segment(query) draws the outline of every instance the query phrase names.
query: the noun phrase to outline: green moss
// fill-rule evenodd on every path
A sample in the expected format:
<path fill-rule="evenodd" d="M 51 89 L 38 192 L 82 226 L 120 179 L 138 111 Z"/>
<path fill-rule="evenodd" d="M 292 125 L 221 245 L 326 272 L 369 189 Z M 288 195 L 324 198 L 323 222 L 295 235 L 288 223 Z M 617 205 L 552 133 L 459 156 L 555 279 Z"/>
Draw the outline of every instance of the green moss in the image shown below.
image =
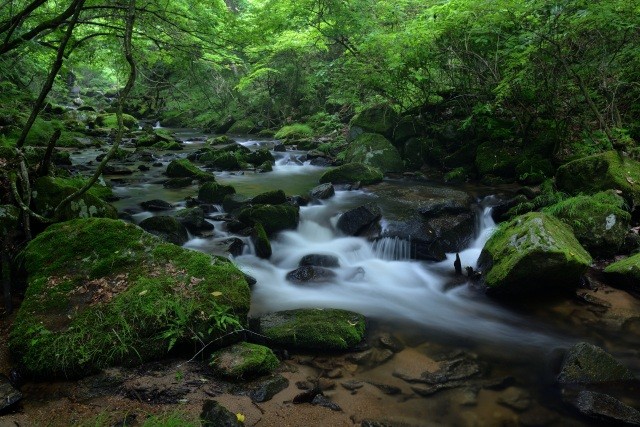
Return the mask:
<path fill-rule="evenodd" d="M 251 236 L 255 249 L 256 254 L 259 258 L 268 259 L 272 256 L 272 248 L 268 237 L 262 224 L 256 223 L 254 226 L 253 231 Z"/>
<path fill-rule="evenodd" d="M 179 151 L 184 149 L 184 148 L 181 142 L 174 141 L 170 142 L 165 141 L 161 141 L 156 143 L 152 145 L 152 149 L 153 148 L 160 151 Z"/>
<path fill-rule="evenodd" d="M 444 176 L 445 183 L 446 182 L 465 182 L 468 178 L 468 173 L 465 168 L 461 167 L 459 167 L 447 172 Z"/>
<path fill-rule="evenodd" d="M 604 273 L 615 281 L 622 285 L 636 290 L 640 290 L 640 254 L 637 254 L 611 264 L 605 268 Z"/>
<path fill-rule="evenodd" d="M 226 135 L 221 135 L 216 137 L 207 139 L 206 142 L 207 145 L 224 145 L 229 144 L 236 143 L 236 141 L 228 136 Z"/>
<path fill-rule="evenodd" d="M 350 127 L 353 128 L 355 127 L 360 128 L 365 132 L 371 132 L 386 135 L 390 135 L 394 125 L 398 119 L 398 116 L 391 106 L 384 104 L 379 105 L 368 108 L 360 112 L 353 117 L 350 122 Z"/>
<path fill-rule="evenodd" d="M 345 161 L 352 163 L 361 163 L 378 168 L 382 173 L 391 172 L 400 172 L 404 170 L 404 166 L 398 150 L 382 135 L 371 133 L 363 133 L 353 140 L 348 147 L 345 156 Z"/>
<path fill-rule="evenodd" d="M 314 131 L 310 126 L 305 124 L 296 123 L 291 125 L 287 125 L 278 130 L 274 136 L 277 139 L 283 140 L 285 143 L 310 138 L 314 135 Z"/>
<path fill-rule="evenodd" d="M 242 342 L 216 352 L 212 354 L 210 365 L 218 375 L 235 380 L 245 380 L 272 373 L 279 365 L 279 361 L 269 348 L 260 345 Z"/>
<path fill-rule="evenodd" d="M 100 127 L 110 129 L 117 129 L 118 127 L 117 115 L 115 113 L 99 114 L 96 119 L 96 124 Z M 123 124 L 126 128 L 131 129 L 137 128 L 138 124 L 138 119 L 132 116 L 127 114 L 122 115 Z"/>
<path fill-rule="evenodd" d="M 592 196 L 578 196 L 570 198 L 545 208 L 543 212 L 553 215 L 571 227 L 578 241 L 594 256 L 614 256 L 622 244 L 629 228 L 631 217 L 630 213 L 626 211 L 626 205 L 623 198 L 611 191 L 598 193 Z"/>
<path fill-rule="evenodd" d="M 620 190 L 625 198 L 635 206 L 640 204 L 640 163 L 614 151 L 595 155 L 576 160 L 561 166 L 556 172 L 556 183 L 558 188 L 571 194 L 585 193 L 590 194 L 611 189 Z"/>
<path fill-rule="evenodd" d="M 365 320 L 363 315 L 343 310 L 335 309 L 300 309 L 273 313 L 259 318 L 259 332 L 276 345 L 292 349 L 330 351 L 345 351 L 351 349 L 361 342 L 364 337 L 365 329 Z"/>
<path fill-rule="evenodd" d="M 249 308 L 249 289 L 242 273 L 229 262 L 163 242 L 134 225 L 116 220 L 91 218 L 53 225 L 29 243 L 22 256 L 28 276 L 28 289 L 10 334 L 10 349 L 27 374 L 41 377 L 60 376 L 79 376 L 103 367 L 121 363 L 136 363 L 165 355 L 170 347 L 196 338 L 208 341 L 243 323 Z"/>
<path fill-rule="evenodd" d="M 550 293 L 564 289 L 569 289 L 577 285 L 580 277 L 591 263 L 591 258 L 576 239 L 569 227 L 554 217 L 541 213 L 530 213 L 518 217 L 506 223 L 501 224 L 485 245 L 477 263 L 483 274 L 483 280 L 489 288 L 506 293 L 523 294 L 535 292 Z"/>
<path fill-rule="evenodd" d="M 79 178 L 70 178 L 70 179 L 47 177 L 41 177 L 36 180 L 32 188 L 32 196 L 35 210 L 42 215 L 47 216 L 51 215 L 56 206 L 65 198 L 73 193 L 83 185 L 85 181 Z M 66 205 L 60 213 L 59 220 L 65 220 L 79 218 L 98 217 L 117 218 L 117 212 L 114 207 L 105 202 L 102 198 L 110 197 L 112 195 L 111 190 L 106 187 L 99 185 L 94 185 L 90 190 L 77 199 L 72 201 Z"/>
<path fill-rule="evenodd" d="M 530 157 L 528 156 L 516 166 L 515 173 L 519 181 L 528 185 L 536 185 L 541 183 L 550 177 L 552 177 L 554 173 L 554 168 L 550 161 L 547 159 L 536 157 Z"/>
<path fill-rule="evenodd" d="M 246 158 L 244 154 L 238 151 L 234 152 L 220 151 L 212 151 L 200 157 L 200 161 L 205 162 L 207 166 L 227 171 L 244 169 L 246 162 Z"/>
<path fill-rule="evenodd" d="M 299 221 L 299 207 L 287 204 L 271 205 L 265 204 L 263 205 L 250 206 L 241 210 L 238 216 L 239 220 L 247 224 L 259 223 L 263 226 L 266 233 L 270 236 L 278 232 L 289 229 L 295 229 Z"/>
<path fill-rule="evenodd" d="M 320 183 L 347 184 L 354 184 L 359 182 L 363 185 L 367 185 L 376 183 L 382 181 L 384 175 L 376 168 L 360 163 L 349 163 L 344 165 L 331 169 L 323 174 L 320 178 Z"/>
<path fill-rule="evenodd" d="M 275 163 L 275 159 L 271 153 L 268 149 L 259 149 L 246 155 L 246 162 L 253 164 L 254 166 L 258 166 L 262 165 L 267 162 L 271 164 Z"/>
<path fill-rule="evenodd" d="M 206 203 L 222 203 L 226 195 L 235 194 L 236 191 L 234 187 L 228 185 L 224 185 L 214 182 L 205 182 L 200 188 L 198 192 L 198 199 Z"/>
<path fill-rule="evenodd" d="M 256 132 L 257 128 L 254 122 L 250 119 L 243 119 L 235 122 L 228 131 L 227 133 L 234 134 L 250 134 Z"/>
<path fill-rule="evenodd" d="M 287 202 L 286 196 L 283 190 L 273 190 L 254 196 L 251 200 L 251 204 L 268 204 L 275 205 L 282 204 Z"/>
<path fill-rule="evenodd" d="M 187 159 L 177 159 L 172 161 L 167 167 L 166 175 L 172 178 L 193 178 L 202 182 L 215 181 L 215 176 L 209 173 L 202 171 Z"/>

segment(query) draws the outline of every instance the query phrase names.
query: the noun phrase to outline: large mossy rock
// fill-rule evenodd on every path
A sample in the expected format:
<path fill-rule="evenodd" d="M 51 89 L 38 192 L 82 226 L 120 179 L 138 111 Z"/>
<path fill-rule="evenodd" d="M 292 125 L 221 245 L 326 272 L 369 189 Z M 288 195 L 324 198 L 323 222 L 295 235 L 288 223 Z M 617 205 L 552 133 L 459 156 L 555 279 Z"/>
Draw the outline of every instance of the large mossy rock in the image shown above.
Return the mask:
<path fill-rule="evenodd" d="M 573 288 L 578 285 L 581 276 L 592 261 L 590 255 L 582 248 L 569 227 L 554 217 L 541 213 L 527 213 L 501 225 L 486 243 L 479 257 L 478 266 L 483 273 L 484 284 L 492 291 L 511 294 L 531 294 L 535 293 L 539 296 Z"/>
<path fill-rule="evenodd" d="M 279 361 L 272 351 L 267 347 L 261 345 L 244 342 L 241 342 L 213 353 L 210 364 L 215 373 L 225 378 L 229 378 L 233 380 L 246 380 L 271 373 L 279 366 Z"/>
<path fill-rule="evenodd" d="M 364 339 L 365 327 L 365 318 L 360 314 L 338 309 L 298 309 L 278 312 L 267 314 L 251 321 L 252 325 L 256 326 L 257 331 L 275 345 L 289 349 L 296 350 L 347 351 L 353 348 Z"/>
<path fill-rule="evenodd" d="M 114 113 L 108 113 L 106 114 L 101 114 L 96 117 L 96 123 L 99 127 L 103 128 L 112 129 L 117 129 L 118 127 L 117 115 Z M 128 129 L 132 129 L 137 128 L 138 124 L 138 119 L 130 115 L 126 114 L 122 114 L 123 125 Z"/>
<path fill-rule="evenodd" d="M 192 178 L 204 182 L 215 181 L 215 177 L 214 175 L 201 170 L 187 159 L 178 159 L 171 161 L 167 168 L 166 173 L 169 178 Z"/>
<path fill-rule="evenodd" d="M 556 173 L 556 184 L 558 189 L 572 194 L 585 193 L 595 193 L 612 189 L 621 191 L 623 196 L 635 206 L 640 204 L 640 163 L 615 151 L 610 151 L 575 160 L 560 167 Z"/>
<path fill-rule="evenodd" d="M 561 370 L 558 377 L 558 381 L 562 384 L 589 384 L 611 382 L 629 381 L 634 380 L 634 376 L 630 370 L 615 359 L 601 348 L 585 342 L 580 342 L 569 349 L 562 363 Z"/>
<path fill-rule="evenodd" d="M 233 134 L 250 134 L 255 133 L 259 130 L 255 123 L 250 119 L 244 119 L 235 121 L 227 131 L 226 133 Z"/>
<path fill-rule="evenodd" d="M 182 245 L 188 241 L 188 233 L 186 227 L 176 218 L 169 216 L 160 215 L 147 218 L 140 222 L 139 226 L 146 231 L 159 237 L 171 243 L 178 245 Z"/>
<path fill-rule="evenodd" d="M 354 116 L 349 123 L 350 129 L 349 138 L 354 139 L 360 134 L 366 132 L 376 133 L 390 136 L 395 125 L 398 120 L 398 115 L 390 105 L 382 104 L 364 110 Z"/>
<path fill-rule="evenodd" d="M 32 198 L 34 210 L 41 215 L 47 217 L 51 216 L 54 210 L 61 201 L 78 190 L 85 184 L 85 180 L 72 178 L 67 179 L 63 178 L 55 178 L 46 176 L 38 178 L 32 186 Z M 111 205 L 102 199 L 112 194 L 110 189 L 96 184 L 88 191 L 79 197 L 66 204 L 66 206 L 60 211 L 60 215 L 57 219 L 61 221 L 73 219 L 94 217 L 117 218 L 117 210 Z"/>
<path fill-rule="evenodd" d="M 250 302 L 249 288 L 243 274 L 229 261 L 166 243 L 136 226 L 119 220 L 91 218 L 69 221 L 51 226 L 28 244 L 21 257 L 29 280 L 26 294 L 10 333 L 9 345 L 13 357 L 26 375 L 47 378 L 64 376 L 78 377 L 104 367 L 120 364 L 134 364 L 165 356 L 171 346 L 191 343 L 195 336 L 208 342 L 229 332 L 230 328 L 245 322 Z"/>
<path fill-rule="evenodd" d="M 640 291 L 640 254 L 636 254 L 634 255 L 622 260 L 611 264 L 604 269 L 604 274 L 621 286 L 629 288 L 636 291 Z"/>
<path fill-rule="evenodd" d="M 236 192 L 235 188 L 229 185 L 225 185 L 210 181 L 203 184 L 200 188 L 198 192 L 198 199 L 203 202 L 208 203 L 216 203 L 218 204 L 223 202 L 225 196 L 235 194 Z"/>
<path fill-rule="evenodd" d="M 259 223 L 263 226 L 264 230 L 268 236 L 272 236 L 276 233 L 285 230 L 297 228 L 299 220 L 299 207 L 288 204 L 283 204 L 275 205 L 265 204 L 259 205 L 249 206 L 243 209 L 238 216 L 239 220 L 247 224 L 251 225 L 255 223 Z"/>
<path fill-rule="evenodd" d="M 615 255 L 622 244 L 629 229 L 631 217 L 630 213 L 624 210 L 625 202 L 623 198 L 611 191 L 598 193 L 592 196 L 576 196 L 545 208 L 544 212 L 553 215 L 571 227 L 575 236 L 585 249 L 593 256 L 609 257 Z"/>
<path fill-rule="evenodd" d="M 360 183 L 363 185 L 375 184 L 383 180 L 383 174 L 376 168 L 360 163 L 349 163 L 329 170 L 320 177 L 320 183 L 345 184 L 351 184 Z"/>
<path fill-rule="evenodd" d="M 372 133 L 363 133 L 354 139 L 348 146 L 345 156 L 345 160 L 350 163 L 360 163 L 375 167 L 384 173 L 391 172 L 402 172 L 404 168 L 403 162 L 399 152 L 384 136 Z"/>

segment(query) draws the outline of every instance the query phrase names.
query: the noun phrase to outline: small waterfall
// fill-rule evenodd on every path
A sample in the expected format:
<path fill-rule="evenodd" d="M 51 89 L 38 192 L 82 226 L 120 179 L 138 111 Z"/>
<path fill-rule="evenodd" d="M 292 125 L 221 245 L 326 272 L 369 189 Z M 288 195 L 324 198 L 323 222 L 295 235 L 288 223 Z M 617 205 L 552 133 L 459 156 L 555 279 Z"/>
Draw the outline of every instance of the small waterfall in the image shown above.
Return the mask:
<path fill-rule="evenodd" d="M 372 246 L 372 249 L 376 257 L 380 259 L 392 261 L 398 261 L 409 260 L 411 255 L 411 250 L 410 241 L 397 237 L 384 237 L 375 241 Z"/>
<path fill-rule="evenodd" d="M 161 126 L 160 121 L 156 121 L 153 127 L 153 129 L 157 129 L 161 128 Z"/>

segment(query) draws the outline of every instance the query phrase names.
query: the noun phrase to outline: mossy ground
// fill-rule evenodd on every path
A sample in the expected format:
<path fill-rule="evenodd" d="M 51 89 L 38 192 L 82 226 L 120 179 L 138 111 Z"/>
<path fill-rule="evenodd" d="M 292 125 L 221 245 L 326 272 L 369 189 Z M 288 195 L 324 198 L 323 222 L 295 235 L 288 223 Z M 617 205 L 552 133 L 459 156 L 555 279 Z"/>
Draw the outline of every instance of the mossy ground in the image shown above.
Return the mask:
<path fill-rule="evenodd" d="M 365 320 L 363 315 L 343 310 L 335 309 L 299 309 L 279 312 L 264 316 L 260 320 L 260 332 L 276 345 L 293 349 L 331 351 L 345 351 L 354 347 L 364 338 L 365 328 Z"/>
<path fill-rule="evenodd" d="M 360 163 L 350 163 L 331 169 L 323 174 L 320 178 L 320 183 L 347 184 L 354 184 L 359 182 L 364 185 L 373 184 L 382 181 L 383 175 L 377 168 Z"/>
<path fill-rule="evenodd" d="M 249 308 L 249 289 L 242 273 L 232 264 L 227 261 L 165 243 L 134 225 L 117 220 L 91 218 L 65 222 L 51 226 L 30 243 L 21 256 L 28 275 L 28 288 L 12 329 L 9 343 L 12 353 L 26 374 L 39 377 L 60 376 L 79 376 L 103 367 L 120 363 L 134 363 L 159 357 L 167 353 L 170 347 L 198 338 L 206 342 L 233 328 L 243 324 Z"/>

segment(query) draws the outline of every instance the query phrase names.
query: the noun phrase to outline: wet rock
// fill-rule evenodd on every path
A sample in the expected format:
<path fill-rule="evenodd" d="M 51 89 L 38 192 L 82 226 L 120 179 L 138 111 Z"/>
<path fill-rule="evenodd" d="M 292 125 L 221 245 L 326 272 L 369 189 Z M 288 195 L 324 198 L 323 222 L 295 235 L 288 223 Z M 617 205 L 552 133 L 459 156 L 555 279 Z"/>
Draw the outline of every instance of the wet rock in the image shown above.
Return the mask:
<path fill-rule="evenodd" d="M 234 380 L 244 380 L 253 378 L 273 372 L 279 366 L 279 361 L 270 349 L 260 345 L 242 342 L 212 353 L 210 364 L 216 374 Z"/>
<path fill-rule="evenodd" d="M 261 205 L 249 206 L 242 209 L 237 218 L 246 224 L 251 225 L 258 223 L 262 224 L 267 236 L 272 236 L 276 233 L 289 229 L 295 229 L 299 221 L 299 207 L 288 204 L 283 204 L 273 205 L 270 204 L 266 205 Z"/>
<path fill-rule="evenodd" d="M 612 307 L 611 303 L 607 301 L 597 297 L 591 292 L 586 290 L 584 291 L 579 291 L 575 294 L 578 300 L 595 307 L 605 310 Z"/>
<path fill-rule="evenodd" d="M 337 268 L 340 266 L 338 257 L 332 255 L 314 254 L 310 254 L 302 257 L 299 263 L 299 267 L 308 266 L 313 266 L 331 268 Z"/>
<path fill-rule="evenodd" d="M 497 402 L 500 404 L 515 410 L 518 411 L 523 411 L 529 408 L 531 404 L 531 398 L 528 392 L 524 390 L 515 387 L 511 387 L 507 389 L 498 397 Z"/>
<path fill-rule="evenodd" d="M 460 380 L 464 380 L 479 375 L 481 371 L 479 365 L 474 361 L 466 357 L 444 362 L 436 372 L 423 372 L 422 377 L 423 381 L 429 384 L 441 384 Z"/>
<path fill-rule="evenodd" d="M 378 169 L 361 163 L 347 163 L 347 164 L 331 169 L 323 174 L 320 178 L 320 183 L 345 184 L 354 184 L 359 183 L 363 185 L 370 185 L 382 181 L 384 175 Z"/>
<path fill-rule="evenodd" d="M 373 349 L 372 356 L 369 362 L 371 365 L 375 366 L 383 364 L 390 360 L 394 356 L 394 352 L 389 349 Z"/>
<path fill-rule="evenodd" d="M 198 192 L 198 199 L 206 203 L 222 203 L 225 197 L 225 196 L 235 194 L 236 191 L 235 188 L 229 185 L 225 185 L 214 182 L 208 182 L 203 184 L 200 188 Z"/>
<path fill-rule="evenodd" d="M 253 243 L 256 254 L 259 258 L 267 259 L 271 257 L 272 253 L 271 245 L 268 237 L 262 225 L 258 223 L 253 226 L 250 237 Z"/>
<path fill-rule="evenodd" d="M 134 171 L 126 167 L 122 166 L 110 165 L 108 164 L 104 166 L 103 170 L 103 174 L 108 175 L 117 175 L 121 176 L 132 175 Z"/>
<path fill-rule="evenodd" d="M 176 218 L 168 216 L 155 216 L 143 220 L 139 225 L 142 229 L 163 239 L 171 243 L 178 245 L 182 245 L 188 241 L 188 235 L 187 230 L 184 225 L 179 222 Z"/>
<path fill-rule="evenodd" d="M 284 390 L 289 386 L 289 380 L 284 377 L 280 375 L 278 375 L 261 383 L 249 393 L 249 396 L 253 401 L 258 403 L 263 402 L 270 400 L 278 393 Z"/>
<path fill-rule="evenodd" d="M 170 162 L 171 163 L 167 166 L 166 175 L 170 178 L 191 178 L 196 179 L 202 182 L 215 181 L 215 176 L 210 173 L 202 171 L 187 159 L 177 159 Z"/>
<path fill-rule="evenodd" d="M 601 393 L 589 391 L 581 391 L 573 404 L 581 413 L 593 419 L 603 422 L 630 425 L 640 425 L 640 412 L 632 407 L 628 406 L 611 396 Z"/>
<path fill-rule="evenodd" d="M 336 277 L 336 273 L 331 270 L 322 267 L 310 266 L 303 266 L 287 273 L 286 278 L 288 281 L 298 284 L 329 283 Z"/>
<path fill-rule="evenodd" d="M 322 391 L 326 391 L 335 389 L 336 385 L 336 382 L 330 379 L 325 378 L 322 378 L 318 379 L 318 388 Z"/>
<path fill-rule="evenodd" d="M 214 400 L 207 400 L 204 404 L 200 415 L 200 419 L 203 427 L 241 427 L 245 425 L 239 421 L 236 415 Z"/>
<path fill-rule="evenodd" d="M 287 202 L 286 196 L 283 190 L 274 190 L 270 191 L 254 196 L 251 200 L 251 204 L 264 204 L 277 205 L 282 204 Z"/>
<path fill-rule="evenodd" d="M 257 167 L 266 163 L 267 164 L 272 165 L 275 161 L 274 157 L 268 149 L 262 148 L 247 154 L 246 157 L 247 162 L 252 164 Z"/>
<path fill-rule="evenodd" d="M 235 257 L 236 257 L 242 254 L 244 249 L 244 243 L 241 238 L 233 237 L 219 240 L 218 239 L 215 243 L 218 251 L 222 253 L 227 253 Z"/>
<path fill-rule="evenodd" d="M 0 413 L 10 408 L 22 399 L 22 393 L 13 387 L 8 378 L 0 374 Z"/>
<path fill-rule="evenodd" d="M 620 286 L 627 289 L 636 291 L 640 290 L 640 254 L 637 254 L 611 264 L 605 268 L 604 272 L 607 277 Z"/>
<path fill-rule="evenodd" d="M 507 223 L 502 224 L 485 245 L 478 260 L 478 268 L 483 271 L 483 282 L 491 291 L 506 294 L 536 294 L 542 296 L 576 287 L 586 269 L 591 263 L 591 257 L 581 246 L 567 226 L 551 216 L 541 213 L 530 213 L 515 218 Z"/>
<path fill-rule="evenodd" d="M 401 389 L 398 387 L 386 384 L 374 382 L 369 382 L 369 383 L 377 388 L 385 394 L 390 395 L 396 395 L 401 393 Z"/>
<path fill-rule="evenodd" d="M 165 201 L 157 199 L 141 202 L 140 205 L 143 209 L 150 211 L 165 211 L 173 209 L 173 205 Z"/>
<path fill-rule="evenodd" d="M 335 351 L 346 351 L 353 348 L 363 340 L 365 329 L 364 316 L 350 311 L 335 309 L 298 309 L 271 313 L 252 320 L 251 324 L 254 330 L 276 345 L 291 349 Z"/>
<path fill-rule="evenodd" d="M 286 147 L 284 144 L 280 143 L 276 143 L 273 148 L 273 151 L 276 152 L 286 152 Z"/>
<path fill-rule="evenodd" d="M 436 393 L 443 390 L 460 387 L 464 385 L 464 382 L 449 382 L 451 383 L 433 384 L 420 384 L 414 385 L 410 387 L 413 392 L 420 396 L 427 397 L 431 396 Z"/>
<path fill-rule="evenodd" d="M 361 366 L 366 365 L 369 363 L 373 356 L 373 350 L 369 349 L 361 352 L 349 354 L 346 359 L 351 362 Z"/>
<path fill-rule="evenodd" d="M 381 217 L 381 211 L 379 207 L 371 202 L 353 209 L 342 214 L 338 220 L 337 225 L 338 230 L 347 235 L 352 236 L 357 236 L 363 234 L 374 225 L 378 223 L 377 222 Z"/>
<path fill-rule="evenodd" d="M 200 207 L 194 207 L 181 210 L 176 213 L 176 219 L 188 229 L 191 233 L 198 234 L 205 232 L 211 231 L 214 229 L 214 225 L 206 221 L 204 210 Z"/>
<path fill-rule="evenodd" d="M 364 386 L 364 382 L 355 380 L 350 380 L 341 383 L 341 386 L 347 390 L 352 391 L 358 390 Z"/>
<path fill-rule="evenodd" d="M 250 199 L 246 196 L 238 194 L 231 194 L 224 196 L 222 203 L 223 208 L 225 212 L 233 213 L 233 212 L 241 209 L 250 204 Z"/>
<path fill-rule="evenodd" d="M 585 342 L 581 342 L 571 347 L 568 351 L 562 363 L 561 370 L 557 381 L 562 384 L 586 384 L 619 381 L 629 381 L 635 379 L 630 370 L 621 364 L 601 348 Z"/>
<path fill-rule="evenodd" d="M 341 369 L 337 368 L 326 373 L 326 377 L 331 379 L 335 379 L 340 378 L 343 376 L 343 373 Z"/>
<path fill-rule="evenodd" d="M 396 337 L 388 333 L 383 333 L 378 337 L 378 341 L 382 347 L 390 350 L 395 353 L 402 351 L 405 347 L 403 343 L 399 341 Z"/>
<path fill-rule="evenodd" d="M 327 199 L 335 195 L 335 189 L 331 183 L 326 183 L 318 186 L 314 188 L 310 191 L 310 196 L 313 198 L 322 200 Z"/>
<path fill-rule="evenodd" d="M 349 145 L 345 153 L 345 161 L 352 163 L 360 163 L 377 168 L 383 173 L 392 172 L 402 172 L 405 168 L 400 154 L 390 141 L 380 134 L 370 133 L 362 133 L 355 138 Z"/>
<path fill-rule="evenodd" d="M 317 394 L 313 399 L 311 402 L 311 404 L 324 407 L 334 411 L 342 411 L 342 410 L 339 405 L 338 405 L 330 400 L 325 396 L 321 394 Z"/>

